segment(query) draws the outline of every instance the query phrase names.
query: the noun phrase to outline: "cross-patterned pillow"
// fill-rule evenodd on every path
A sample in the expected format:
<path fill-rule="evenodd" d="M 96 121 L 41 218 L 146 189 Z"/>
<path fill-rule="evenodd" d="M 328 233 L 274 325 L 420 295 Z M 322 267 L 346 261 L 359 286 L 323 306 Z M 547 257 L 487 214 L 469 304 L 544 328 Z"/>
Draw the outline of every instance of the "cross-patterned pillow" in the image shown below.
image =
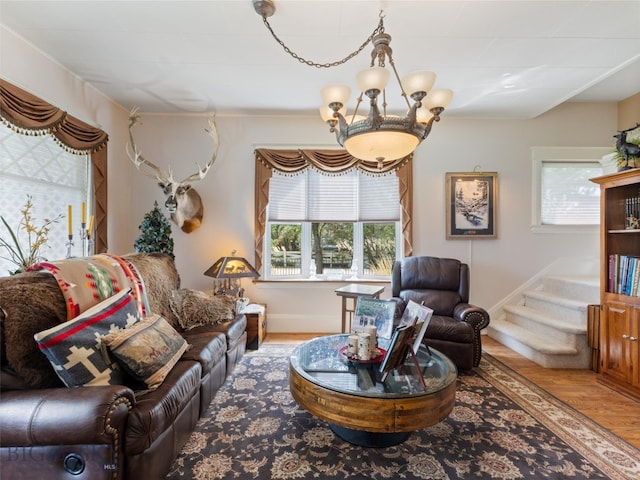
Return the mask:
<path fill-rule="evenodd" d="M 140 318 L 135 300 L 131 293 L 131 288 L 120 292 L 87 310 L 76 318 L 34 335 L 41 351 L 46 355 L 58 376 L 68 387 L 119 384 L 123 384 L 123 374 L 114 362 L 106 356 L 101 348 L 102 338 L 108 334 L 119 331 L 138 322 Z"/>

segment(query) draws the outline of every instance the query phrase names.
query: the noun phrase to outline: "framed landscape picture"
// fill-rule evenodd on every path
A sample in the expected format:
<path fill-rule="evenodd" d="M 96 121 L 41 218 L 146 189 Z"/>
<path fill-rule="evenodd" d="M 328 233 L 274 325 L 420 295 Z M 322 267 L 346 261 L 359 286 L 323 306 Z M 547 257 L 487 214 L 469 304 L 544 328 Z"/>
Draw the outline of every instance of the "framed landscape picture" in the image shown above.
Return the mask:
<path fill-rule="evenodd" d="M 396 305 L 393 301 L 377 299 L 366 297 L 358 297 L 357 300 L 352 325 L 352 330 L 357 333 L 365 332 L 368 325 L 376 325 L 378 337 L 390 338 L 393 330 L 393 321 Z"/>
<path fill-rule="evenodd" d="M 497 196 L 497 172 L 450 173 L 446 174 L 446 239 L 467 238 L 497 238 L 496 210 Z"/>

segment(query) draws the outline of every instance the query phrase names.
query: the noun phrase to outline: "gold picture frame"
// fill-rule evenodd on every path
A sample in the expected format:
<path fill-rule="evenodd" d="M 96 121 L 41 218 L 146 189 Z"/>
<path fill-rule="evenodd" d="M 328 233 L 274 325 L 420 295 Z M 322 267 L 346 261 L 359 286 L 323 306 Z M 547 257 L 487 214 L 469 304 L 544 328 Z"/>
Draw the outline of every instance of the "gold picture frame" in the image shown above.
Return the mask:
<path fill-rule="evenodd" d="M 497 172 L 447 172 L 446 177 L 446 239 L 470 239 L 477 238 L 484 239 L 497 238 L 497 223 L 496 208 L 498 197 Z"/>

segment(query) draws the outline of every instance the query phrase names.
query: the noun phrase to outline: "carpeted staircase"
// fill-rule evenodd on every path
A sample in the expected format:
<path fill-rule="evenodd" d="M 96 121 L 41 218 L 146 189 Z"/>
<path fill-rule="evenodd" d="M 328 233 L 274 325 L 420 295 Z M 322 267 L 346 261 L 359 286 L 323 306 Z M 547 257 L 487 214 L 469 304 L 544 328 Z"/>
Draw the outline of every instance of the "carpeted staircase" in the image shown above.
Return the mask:
<path fill-rule="evenodd" d="M 599 303 L 599 279 L 592 275 L 568 275 L 550 274 L 542 276 L 537 284 L 531 288 L 521 292 L 521 299 L 516 303 L 501 306 L 503 313 L 490 323 L 487 329 L 487 334 L 501 343 L 546 368 L 590 368 L 591 352 L 587 342 L 587 305 Z"/>

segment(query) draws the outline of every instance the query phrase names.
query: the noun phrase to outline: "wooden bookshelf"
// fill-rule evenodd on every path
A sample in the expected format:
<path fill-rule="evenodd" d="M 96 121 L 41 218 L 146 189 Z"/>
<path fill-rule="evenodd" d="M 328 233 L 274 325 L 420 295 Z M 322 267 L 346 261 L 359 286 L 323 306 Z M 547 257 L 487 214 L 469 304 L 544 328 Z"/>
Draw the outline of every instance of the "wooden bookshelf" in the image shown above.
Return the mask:
<path fill-rule="evenodd" d="M 601 187 L 600 279 L 601 301 L 600 332 L 600 381 L 624 393 L 640 399 L 640 297 L 636 295 L 627 295 L 618 287 L 619 277 L 625 273 L 613 259 L 640 257 L 640 228 L 630 228 L 627 209 L 628 199 L 640 197 L 640 169 L 632 169 L 621 172 L 591 179 Z"/>

